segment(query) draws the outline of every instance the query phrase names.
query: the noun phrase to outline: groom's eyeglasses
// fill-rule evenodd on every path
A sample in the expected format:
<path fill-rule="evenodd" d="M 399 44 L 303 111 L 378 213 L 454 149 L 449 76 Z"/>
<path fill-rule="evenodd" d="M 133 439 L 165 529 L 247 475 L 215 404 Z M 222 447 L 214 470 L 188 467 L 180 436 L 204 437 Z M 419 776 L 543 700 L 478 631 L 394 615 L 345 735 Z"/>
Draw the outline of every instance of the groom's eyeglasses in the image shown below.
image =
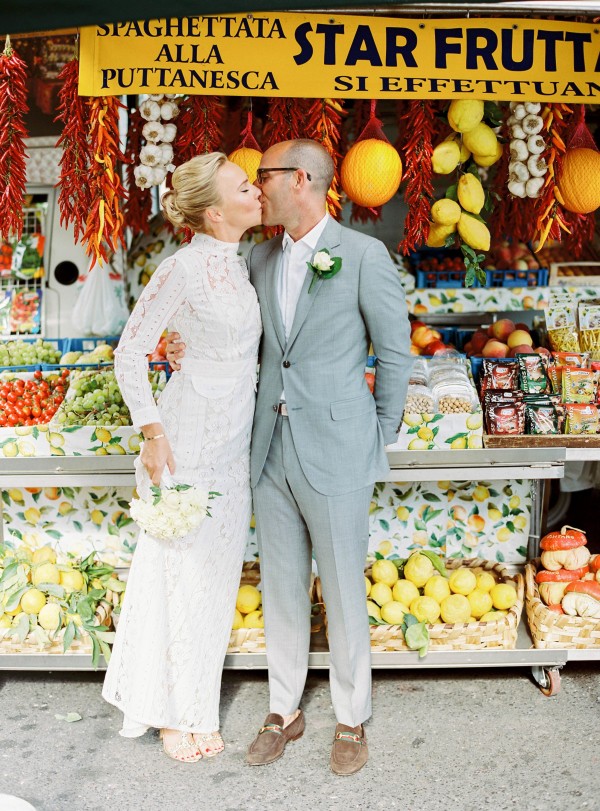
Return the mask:
<path fill-rule="evenodd" d="M 257 171 L 257 181 L 259 185 L 262 185 L 267 178 L 269 173 L 276 172 L 292 172 L 297 171 L 300 167 L 279 167 L 275 168 L 259 168 Z M 311 176 L 307 171 L 306 176 L 308 181 L 311 181 Z"/>

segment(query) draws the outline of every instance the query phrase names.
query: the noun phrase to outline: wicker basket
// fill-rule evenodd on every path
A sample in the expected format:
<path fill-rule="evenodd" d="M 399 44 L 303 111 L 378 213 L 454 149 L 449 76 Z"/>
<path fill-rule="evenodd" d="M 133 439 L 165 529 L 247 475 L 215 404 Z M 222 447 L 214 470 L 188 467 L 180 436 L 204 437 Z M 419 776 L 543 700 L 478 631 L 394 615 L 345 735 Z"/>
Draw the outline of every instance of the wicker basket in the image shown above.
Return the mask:
<path fill-rule="evenodd" d="M 530 631 L 536 648 L 570 648 L 583 649 L 593 647 L 600 647 L 600 619 L 565 615 L 550 611 L 541 599 L 535 577 L 541 562 L 537 559 L 528 563 L 525 570 L 526 586 L 526 610 Z"/>
<path fill-rule="evenodd" d="M 450 559 L 445 563 L 448 569 L 467 567 L 473 569 L 475 574 L 485 571 L 490 572 L 498 582 L 511 582 L 515 584 L 517 592 L 517 600 L 506 616 L 495 621 L 463 623 L 438 623 L 428 626 L 430 639 L 429 650 L 441 651 L 450 650 L 475 650 L 485 648 L 513 649 L 516 644 L 518 626 L 524 603 L 524 583 L 522 574 L 511 576 L 503 566 L 492 561 L 475 558 L 473 559 Z M 370 625 L 371 647 L 373 652 L 408 651 L 401 627 L 397 625 Z M 320 581 L 317 577 L 317 593 L 321 594 Z M 370 565 L 365 572 L 366 576 L 372 574 Z M 327 628 L 326 611 L 325 624 Z"/>

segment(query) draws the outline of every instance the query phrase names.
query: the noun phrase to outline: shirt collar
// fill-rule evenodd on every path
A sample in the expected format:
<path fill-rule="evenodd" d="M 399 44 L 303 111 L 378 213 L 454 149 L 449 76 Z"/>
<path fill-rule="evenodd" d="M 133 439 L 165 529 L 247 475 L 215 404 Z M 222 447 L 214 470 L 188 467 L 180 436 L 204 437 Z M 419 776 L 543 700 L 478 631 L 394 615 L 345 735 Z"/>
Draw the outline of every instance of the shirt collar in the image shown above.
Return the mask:
<path fill-rule="evenodd" d="M 303 243 L 312 250 L 316 247 L 319 240 L 328 222 L 330 216 L 327 212 L 322 219 L 306 234 L 297 243 Z M 285 251 L 288 247 L 292 247 L 295 243 L 286 230 L 283 235 L 282 244 L 282 250 Z"/>

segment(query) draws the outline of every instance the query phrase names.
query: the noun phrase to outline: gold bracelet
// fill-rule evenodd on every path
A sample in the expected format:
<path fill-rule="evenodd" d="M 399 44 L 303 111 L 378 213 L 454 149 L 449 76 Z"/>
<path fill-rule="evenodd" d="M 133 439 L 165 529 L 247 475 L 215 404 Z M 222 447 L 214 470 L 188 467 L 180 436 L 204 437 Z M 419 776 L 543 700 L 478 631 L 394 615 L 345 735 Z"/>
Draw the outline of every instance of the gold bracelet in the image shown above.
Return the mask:
<path fill-rule="evenodd" d="M 163 438 L 165 438 L 165 434 L 163 433 L 164 434 L 160 434 L 149 437 L 144 437 L 144 441 L 148 441 L 155 440 Z"/>

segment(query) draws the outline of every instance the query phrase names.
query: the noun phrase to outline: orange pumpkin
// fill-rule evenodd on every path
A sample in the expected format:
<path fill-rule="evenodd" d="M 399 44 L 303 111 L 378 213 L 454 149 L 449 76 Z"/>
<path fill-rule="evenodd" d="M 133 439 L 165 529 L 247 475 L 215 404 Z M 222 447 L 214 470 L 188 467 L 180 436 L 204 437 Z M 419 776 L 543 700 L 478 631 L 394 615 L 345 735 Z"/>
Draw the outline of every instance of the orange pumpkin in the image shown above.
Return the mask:
<path fill-rule="evenodd" d="M 262 157 L 262 153 L 255 149 L 247 147 L 240 147 L 232 152 L 228 157 L 228 160 L 241 167 L 247 174 L 250 183 L 254 183 L 256 179 L 257 170 L 260 164 Z"/>
<path fill-rule="evenodd" d="M 364 207 L 374 207 L 382 205 L 389 201 L 397 191 L 402 178 L 402 163 L 397 150 L 388 142 L 378 139 L 365 139 L 354 144 L 345 156 L 341 166 L 341 181 L 343 189 L 351 200 Z"/>
<path fill-rule="evenodd" d="M 563 158 L 558 182 L 558 186 L 564 201 L 564 208 L 574 213 L 585 214 L 596 210 L 600 205 L 600 152 L 589 148 L 580 147 L 567 150 Z"/>
<path fill-rule="evenodd" d="M 572 549 L 587 545 L 587 540 L 585 532 L 566 525 L 561 528 L 560 532 L 556 531 L 550 532 L 541 539 L 540 548 L 545 551 L 552 551 Z"/>

